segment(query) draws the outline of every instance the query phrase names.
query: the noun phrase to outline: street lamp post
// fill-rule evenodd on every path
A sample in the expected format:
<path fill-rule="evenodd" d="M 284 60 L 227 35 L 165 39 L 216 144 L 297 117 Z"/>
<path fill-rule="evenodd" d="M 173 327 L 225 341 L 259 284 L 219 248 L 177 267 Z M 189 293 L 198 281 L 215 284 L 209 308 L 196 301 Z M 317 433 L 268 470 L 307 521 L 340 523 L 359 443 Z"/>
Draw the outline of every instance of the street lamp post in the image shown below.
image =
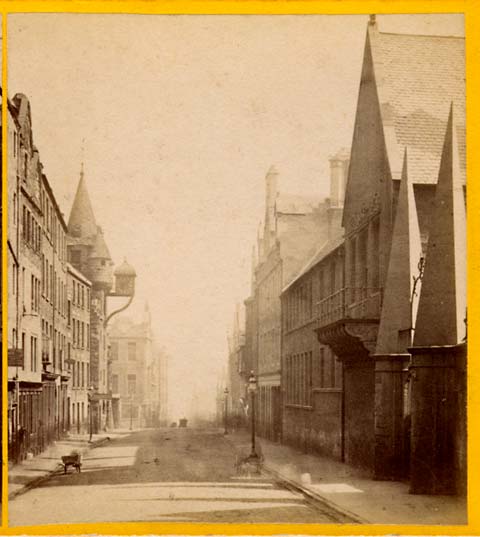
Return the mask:
<path fill-rule="evenodd" d="M 229 391 L 227 386 L 224 391 L 224 434 L 227 435 L 228 433 L 228 399 Z"/>
<path fill-rule="evenodd" d="M 251 453 L 248 459 L 252 459 L 258 461 L 259 458 L 256 452 L 255 439 L 255 402 L 257 387 L 257 380 L 253 371 L 251 372 L 248 383 L 248 390 L 250 394 L 251 398 Z"/>

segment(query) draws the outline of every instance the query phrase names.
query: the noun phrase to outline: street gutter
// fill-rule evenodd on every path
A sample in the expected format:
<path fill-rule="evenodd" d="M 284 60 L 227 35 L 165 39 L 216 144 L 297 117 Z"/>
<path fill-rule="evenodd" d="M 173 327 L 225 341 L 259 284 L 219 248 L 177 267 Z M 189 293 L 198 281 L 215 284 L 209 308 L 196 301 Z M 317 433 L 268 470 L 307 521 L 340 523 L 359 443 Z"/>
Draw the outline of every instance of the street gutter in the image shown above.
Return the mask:
<path fill-rule="evenodd" d="M 302 493 L 315 503 L 323 503 L 330 509 L 335 512 L 339 516 L 350 520 L 339 522 L 345 524 L 351 523 L 360 524 L 370 524 L 370 521 L 362 518 L 356 514 L 343 508 L 322 495 L 288 478 L 281 473 L 264 463 L 262 467 L 262 471 L 269 474 L 279 482 L 285 484 L 289 488 Z"/>

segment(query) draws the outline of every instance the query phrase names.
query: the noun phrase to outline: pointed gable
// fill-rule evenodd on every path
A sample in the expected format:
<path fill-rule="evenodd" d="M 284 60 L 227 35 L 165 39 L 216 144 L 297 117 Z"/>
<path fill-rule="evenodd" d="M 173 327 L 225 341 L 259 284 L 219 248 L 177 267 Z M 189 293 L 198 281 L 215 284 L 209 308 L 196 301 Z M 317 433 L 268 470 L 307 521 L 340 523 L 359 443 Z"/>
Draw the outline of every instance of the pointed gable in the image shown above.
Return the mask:
<path fill-rule="evenodd" d="M 421 256 L 421 245 L 419 228 L 412 185 L 408 178 L 407 150 L 405 150 L 401 184 L 398 199 L 392 238 L 392 243 L 384 292 L 384 297 L 377 342 L 376 354 L 386 354 L 405 353 L 411 344 L 410 335 L 415 321 L 419 291 L 418 285 L 412 298 L 414 277 L 418 277 L 419 270 L 418 266 Z"/>
<path fill-rule="evenodd" d="M 80 179 L 70 214 L 68 225 L 68 232 L 72 237 L 81 238 L 93 237 L 97 232 L 97 226 L 92 206 L 86 185 L 83 170 L 83 163 L 82 166 Z"/>
<path fill-rule="evenodd" d="M 379 31 L 376 23 L 371 21 L 368 25 L 353 139 L 343 224 L 347 228 L 356 227 L 363 216 L 371 214 L 378 209 L 384 186 L 388 197 L 388 177 L 400 179 L 402 167 L 402 154 L 404 146 L 409 148 L 409 179 L 412 184 L 436 184 L 446 122 L 445 111 L 453 100 L 457 108 L 457 140 L 461 181 L 465 181 L 465 39 L 458 37 L 430 36 L 383 33 Z"/>
<path fill-rule="evenodd" d="M 454 109 L 452 104 L 450 111 L 444 142 L 435 199 L 435 206 L 431 221 L 425 268 L 419 302 L 414 341 L 414 346 L 445 345 L 454 345 L 460 343 L 466 335 L 466 217 L 464 193 L 461 177 Z"/>
<path fill-rule="evenodd" d="M 347 234 L 352 229 L 357 227 L 363 220 L 379 210 L 381 201 L 385 191 L 385 179 L 389 174 L 386 157 L 386 152 L 381 110 L 379 105 L 378 84 L 372 53 L 372 36 L 375 27 L 370 23 L 367 31 L 355 121 L 345 198 L 342 224 L 345 228 Z"/>

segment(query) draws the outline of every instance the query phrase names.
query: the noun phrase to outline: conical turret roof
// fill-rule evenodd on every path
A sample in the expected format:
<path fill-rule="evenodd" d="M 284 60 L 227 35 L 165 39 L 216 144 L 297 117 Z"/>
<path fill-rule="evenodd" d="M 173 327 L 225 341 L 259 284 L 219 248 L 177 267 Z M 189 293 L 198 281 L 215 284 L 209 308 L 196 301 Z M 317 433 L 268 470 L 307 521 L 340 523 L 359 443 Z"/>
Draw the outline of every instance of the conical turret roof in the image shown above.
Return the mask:
<path fill-rule="evenodd" d="M 69 234 L 75 237 L 84 238 L 94 236 L 97 232 L 97 226 L 91 202 L 86 185 L 82 163 L 80 178 L 70 214 L 68 225 L 68 230 Z"/>
<path fill-rule="evenodd" d="M 111 260 L 111 257 L 107 246 L 104 237 L 103 232 L 100 226 L 97 226 L 97 230 L 90 255 L 90 258 L 104 259 Z"/>

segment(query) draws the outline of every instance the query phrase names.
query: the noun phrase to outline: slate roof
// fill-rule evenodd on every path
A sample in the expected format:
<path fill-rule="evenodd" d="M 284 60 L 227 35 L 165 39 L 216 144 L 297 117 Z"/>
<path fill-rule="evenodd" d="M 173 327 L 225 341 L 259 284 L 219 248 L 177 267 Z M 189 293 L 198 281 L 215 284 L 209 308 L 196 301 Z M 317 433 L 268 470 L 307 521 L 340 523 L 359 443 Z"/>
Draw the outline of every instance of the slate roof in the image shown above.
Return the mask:
<path fill-rule="evenodd" d="M 288 290 L 294 283 L 300 279 L 306 274 L 314 267 L 344 243 L 344 238 L 343 234 L 326 241 L 322 245 L 307 263 L 299 272 L 283 289 L 282 294 Z"/>
<path fill-rule="evenodd" d="M 460 164 L 464 176 L 466 167 L 465 154 L 465 38 L 396 34 L 378 32 L 375 25 L 369 32 L 374 67 L 382 113 L 385 128 L 393 127 L 397 147 L 387 136 L 387 145 L 393 177 L 399 179 L 401 172 L 403 149 L 408 146 L 409 164 L 409 173 L 414 183 L 429 183 L 433 184 L 437 183 L 440 158 L 451 104 L 453 101 L 457 123 L 457 132 Z"/>

